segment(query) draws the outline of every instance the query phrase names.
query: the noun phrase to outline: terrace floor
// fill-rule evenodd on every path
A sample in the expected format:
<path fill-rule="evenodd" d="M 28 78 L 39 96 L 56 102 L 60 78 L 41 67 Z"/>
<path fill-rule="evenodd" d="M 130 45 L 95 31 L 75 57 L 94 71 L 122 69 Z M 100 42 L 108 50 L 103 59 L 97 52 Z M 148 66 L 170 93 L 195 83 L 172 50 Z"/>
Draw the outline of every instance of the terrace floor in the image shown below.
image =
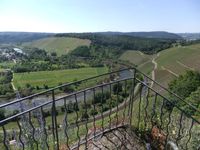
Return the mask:
<path fill-rule="evenodd" d="M 144 142 L 139 139 L 136 135 L 130 128 L 124 127 L 123 128 L 119 128 L 112 130 L 89 141 L 88 140 L 87 146 L 88 150 L 98 150 L 100 149 L 105 150 L 109 149 L 110 150 L 117 150 L 115 149 L 124 150 L 145 150 L 146 148 L 146 146 Z M 85 145 L 80 146 L 80 150 L 84 150 L 85 149 Z"/>

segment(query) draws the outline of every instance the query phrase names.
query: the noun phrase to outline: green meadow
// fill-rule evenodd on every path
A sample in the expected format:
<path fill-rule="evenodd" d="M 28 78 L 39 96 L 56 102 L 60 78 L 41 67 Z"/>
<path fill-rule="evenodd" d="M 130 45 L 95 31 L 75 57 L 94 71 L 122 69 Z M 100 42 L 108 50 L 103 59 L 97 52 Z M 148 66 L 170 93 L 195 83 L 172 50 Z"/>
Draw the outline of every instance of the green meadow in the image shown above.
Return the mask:
<path fill-rule="evenodd" d="M 32 86 L 36 86 L 43 87 L 43 85 L 47 85 L 50 87 L 56 86 L 60 83 L 65 83 L 87 78 L 105 73 L 109 70 L 108 69 L 107 67 L 88 67 L 90 68 L 71 69 L 64 70 L 50 71 L 42 71 L 26 73 L 15 73 L 14 76 L 14 83 L 15 87 L 23 87 L 27 84 L 29 84 Z"/>
<path fill-rule="evenodd" d="M 48 52 L 50 53 L 52 52 L 56 52 L 59 56 L 63 54 L 67 54 L 70 51 L 78 47 L 79 46 L 89 46 L 91 42 L 90 40 L 84 39 L 75 38 L 67 37 L 48 37 L 50 38 L 45 38 L 37 40 L 30 42 L 23 43 L 22 46 L 32 47 L 41 48 L 39 49 L 44 49 Z"/>

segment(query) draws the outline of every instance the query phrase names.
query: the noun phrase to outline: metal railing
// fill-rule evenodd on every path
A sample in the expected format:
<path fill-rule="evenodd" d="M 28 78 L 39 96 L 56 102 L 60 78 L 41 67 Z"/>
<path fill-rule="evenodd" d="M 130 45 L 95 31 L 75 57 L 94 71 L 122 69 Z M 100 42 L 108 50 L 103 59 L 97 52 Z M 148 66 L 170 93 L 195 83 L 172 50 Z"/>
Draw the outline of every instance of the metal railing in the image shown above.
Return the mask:
<path fill-rule="evenodd" d="M 108 149 L 107 144 L 113 145 L 117 149 L 123 146 L 127 149 L 134 146 L 126 132 L 122 129 L 131 129 L 141 140 L 140 141 L 144 147 L 148 145 L 153 148 L 162 149 L 172 147 L 182 149 L 197 149 L 199 145 L 200 135 L 200 121 L 193 114 L 189 114 L 185 106 L 194 112 L 200 112 L 194 106 L 188 103 L 178 96 L 162 86 L 135 68 L 129 68 L 113 72 L 67 84 L 36 94 L 7 103 L 0 106 L 0 110 L 4 109 L 7 116 L 0 120 L 0 149 L 87 149 L 91 149 L 91 144 L 98 149 Z M 125 138 L 121 141 L 128 140 L 129 144 L 121 142 L 121 145 L 117 145 L 113 139 L 121 140 L 122 135 Z M 172 95 L 184 104 L 183 107 L 175 103 L 172 98 Z M 63 89 L 69 89 L 70 86 L 74 86 L 74 90 L 67 93 L 62 93 Z M 105 144 L 102 138 L 106 137 L 108 143 Z M 125 132 L 125 134 L 119 135 L 119 133 L 114 131 Z M 109 135 L 111 132 L 115 138 Z M 159 92 L 161 88 L 163 95 Z"/>

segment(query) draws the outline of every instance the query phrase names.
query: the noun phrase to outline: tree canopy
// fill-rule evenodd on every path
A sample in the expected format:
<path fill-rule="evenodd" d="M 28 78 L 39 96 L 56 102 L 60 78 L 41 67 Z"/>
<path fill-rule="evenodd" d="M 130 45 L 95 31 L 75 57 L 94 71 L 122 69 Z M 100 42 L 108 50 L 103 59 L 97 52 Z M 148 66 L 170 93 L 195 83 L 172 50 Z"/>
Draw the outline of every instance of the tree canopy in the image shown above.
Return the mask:
<path fill-rule="evenodd" d="M 183 75 L 181 75 L 176 79 L 171 82 L 170 82 L 169 86 L 170 90 L 180 96 L 187 102 L 191 104 L 197 108 L 197 109 L 200 108 L 200 73 L 195 71 L 188 71 Z M 178 100 L 175 96 L 171 96 L 173 103 L 183 108 L 188 114 L 193 115 L 200 115 L 197 111 L 182 101 L 178 101 Z M 169 108 L 171 107 L 170 105 Z"/>

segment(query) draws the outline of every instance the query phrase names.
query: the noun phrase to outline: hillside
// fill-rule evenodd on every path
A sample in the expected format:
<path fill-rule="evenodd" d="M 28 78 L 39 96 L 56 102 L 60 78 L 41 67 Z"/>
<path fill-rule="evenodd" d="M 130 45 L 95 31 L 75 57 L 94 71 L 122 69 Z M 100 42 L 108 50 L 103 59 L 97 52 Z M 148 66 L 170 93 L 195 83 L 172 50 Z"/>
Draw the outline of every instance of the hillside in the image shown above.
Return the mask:
<path fill-rule="evenodd" d="M 109 49 L 109 53 L 110 52 L 115 55 L 119 55 L 123 53 L 125 50 L 129 49 L 133 49 L 143 51 L 143 52 L 151 54 L 162 50 L 173 46 L 171 45 L 177 41 L 174 39 L 165 39 L 149 38 L 137 37 L 126 35 L 114 35 L 110 34 L 94 33 L 60 33 L 62 34 L 57 34 L 54 36 L 59 37 L 72 37 L 76 38 L 87 39 L 91 40 L 92 45 L 100 52 L 104 51 L 105 49 Z"/>
<path fill-rule="evenodd" d="M 156 60 L 158 64 L 158 68 L 161 69 L 164 67 L 165 68 L 171 70 L 175 74 L 179 75 L 183 73 L 184 71 L 189 69 L 196 70 L 200 71 L 200 44 L 195 44 L 188 46 L 176 47 L 165 50 L 161 52 L 160 51 L 160 55 Z"/>
<path fill-rule="evenodd" d="M 139 51 L 129 50 L 127 51 L 120 56 L 121 61 L 122 60 L 125 60 L 131 62 L 133 64 L 137 65 L 137 66 L 141 65 L 146 62 L 149 61 L 150 61 L 150 60 L 152 56 L 153 55 L 148 55 L 141 52 Z"/>
<path fill-rule="evenodd" d="M 22 44 L 22 46 L 29 47 L 34 47 L 42 49 L 44 49 L 49 52 L 55 52 L 59 55 L 65 54 L 69 52 L 69 51 L 74 49 L 78 47 L 79 46 L 89 46 L 91 42 L 89 40 L 83 39 L 74 38 L 66 37 L 48 37 L 50 38 L 45 38 L 33 41 L 34 42 L 27 42 Z"/>
<path fill-rule="evenodd" d="M 155 69 L 154 73 L 153 73 L 155 77 L 155 80 L 162 84 L 163 86 L 167 87 L 169 82 L 173 79 L 181 74 L 182 74 L 187 70 L 195 70 L 200 71 L 200 44 L 193 44 L 189 46 L 178 46 L 161 51 L 157 56 L 141 54 L 143 53 L 136 51 L 127 51 L 121 55 L 120 59 L 129 61 L 130 62 L 138 66 L 138 69 L 145 73 L 149 73 L 153 71 L 153 69 Z M 153 62 L 153 58 L 155 59 L 154 63 L 158 64 L 157 65 L 157 68 L 155 68 L 155 64 L 151 63 Z"/>
<path fill-rule="evenodd" d="M 127 51 L 123 53 L 120 57 L 120 60 L 127 61 L 137 66 L 138 69 L 143 72 L 147 74 L 148 74 L 153 70 L 154 66 L 152 62 L 152 60 L 154 56 L 155 55 L 149 55 L 145 54 L 140 51 L 131 50 L 127 50 Z"/>

